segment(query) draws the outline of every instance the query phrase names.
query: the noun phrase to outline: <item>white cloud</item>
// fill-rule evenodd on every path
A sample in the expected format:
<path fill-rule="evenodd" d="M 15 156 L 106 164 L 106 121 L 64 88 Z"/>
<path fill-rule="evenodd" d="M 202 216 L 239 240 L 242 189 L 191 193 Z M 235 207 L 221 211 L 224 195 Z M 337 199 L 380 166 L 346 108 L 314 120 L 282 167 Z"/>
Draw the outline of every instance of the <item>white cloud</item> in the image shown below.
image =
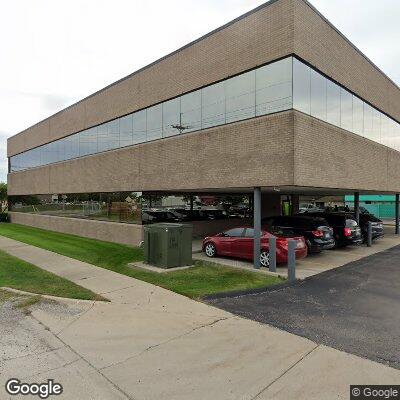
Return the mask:
<path fill-rule="evenodd" d="M 263 3 L 263 0 L 171 0 L 167 1 L 125 0 L 110 1 L 106 0 L 21 0 L 2 2 L 2 20 L 0 26 L 0 53 L 2 57 L 0 65 L 0 131 L 4 133 L 0 138 L 0 181 L 5 179 L 7 162 L 5 156 L 5 138 L 22 130 L 61 109 L 142 67 Z M 394 50 L 399 42 L 398 17 L 400 13 L 400 2 L 396 0 L 352 0 L 310 0 L 318 9 L 394 80 L 400 82 L 399 68 L 400 54 Z"/>

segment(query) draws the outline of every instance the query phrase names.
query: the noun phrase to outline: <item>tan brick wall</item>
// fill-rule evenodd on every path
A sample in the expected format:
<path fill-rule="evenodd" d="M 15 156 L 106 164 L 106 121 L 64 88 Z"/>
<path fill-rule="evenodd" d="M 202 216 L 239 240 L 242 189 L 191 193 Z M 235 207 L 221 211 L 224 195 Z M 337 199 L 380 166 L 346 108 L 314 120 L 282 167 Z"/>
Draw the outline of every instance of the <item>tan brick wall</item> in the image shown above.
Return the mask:
<path fill-rule="evenodd" d="M 294 117 L 294 181 L 296 186 L 354 189 L 365 191 L 371 190 L 381 192 L 389 191 L 394 192 L 400 192 L 400 153 L 362 137 L 308 116 L 296 111 Z"/>
<path fill-rule="evenodd" d="M 58 232 L 73 234 L 100 240 L 138 246 L 143 239 L 143 226 L 139 225 L 89 220 L 85 219 L 69 218 L 24 213 L 12 212 L 10 214 L 12 223 L 26 225 Z"/>
<path fill-rule="evenodd" d="M 307 4 L 302 0 L 294 0 L 294 47 L 293 52 L 304 59 L 330 77 L 334 79 L 383 111 L 400 121 L 400 90 L 393 82 L 380 72 L 361 54 L 352 46 L 330 25 Z M 390 36 L 387 40 L 393 40 Z"/>
<path fill-rule="evenodd" d="M 166 58 L 142 71 L 107 88 L 50 118 L 32 127 L 9 139 L 8 144 L 8 156 L 12 155 L 49 141 L 48 130 L 50 125 L 51 139 L 54 140 L 117 117 L 151 105 L 255 67 L 291 53 L 293 40 L 292 18 L 292 0 L 280 0 L 240 20 L 194 44 Z M 24 143 L 27 136 L 29 136 L 29 146 Z"/>
<path fill-rule="evenodd" d="M 186 134 L 122 149 L 73 160 L 45 167 L 8 174 L 9 195 L 93 192 L 170 190 L 206 189 L 286 185 L 293 185 L 293 111 L 256 118 L 203 131 Z"/>

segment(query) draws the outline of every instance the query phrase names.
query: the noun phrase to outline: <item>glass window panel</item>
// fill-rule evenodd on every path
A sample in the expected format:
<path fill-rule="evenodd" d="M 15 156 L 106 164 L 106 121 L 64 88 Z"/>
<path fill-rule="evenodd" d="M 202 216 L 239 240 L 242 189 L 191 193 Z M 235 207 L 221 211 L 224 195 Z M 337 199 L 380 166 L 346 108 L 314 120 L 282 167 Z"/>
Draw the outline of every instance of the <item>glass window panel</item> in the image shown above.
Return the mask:
<path fill-rule="evenodd" d="M 293 106 L 295 109 L 305 113 L 309 115 L 311 111 L 311 71 L 310 67 L 304 64 L 295 58 L 293 58 Z"/>
<path fill-rule="evenodd" d="M 373 136 L 373 108 L 366 103 L 364 103 L 364 132 L 363 136 L 367 138 L 372 140 Z"/>
<path fill-rule="evenodd" d="M 147 131 L 146 140 L 149 141 L 157 139 L 162 138 L 162 105 L 160 104 L 155 106 L 154 106 L 147 109 Z"/>
<path fill-rule="evenodd" d="M 163 113 L 163 136 L 166 137 L 176 135 L 182 132 L 182 126 L 180 112 L 180 97 L 172 100 L 162 103 Z"/>
<path fill-rule="evenodd" d="M 97 151 L 95 152 L 100 152 L 108 150 L 108 125 L 109 124 L 105 123 L 100 125 L 97 128 Z"/>
<path fill-rule="evenodd" d="M 352 98 L 353 97 L 351 93 L 350 93 L 346 90 L 342 88 L 341 89 L 341 127 L 349 131 L 352 131 L 353 122 L 352 103 L 353 103 Z"/>
<path fill-rule="evenodd" d="M 48 164 L 54 163 L 60 161 L 60 158 L 59 145 L 56 140 L 56 142 L 52 142 L 47 144 L 44 146 L 45 154 L 45 163 Z"/>
<path fill-rule="evenodd" d="M 363 106 L 363 101 L 357 97 L 353 95 L 353 132 L 359 134 L 359 135 L 363 135 L 363 123 L 364 119 L 363 112 L 364 107 Z"/>
<path fill-rule="evenodd" d="M 232 122 L 245 119 L 250 118 L 255 116 L 255 71 L 251 71 L 227 80 L 225 83 L 226 105 L 226 123 Z"/>
<path fill-rule="evenodd" d="M 67 160 L 79 157 L 79 136 L 78 134 L 74 134 L 65 138 L 65 159 Z"/>
<path fill-rule="evenodd" d="M 202 102 L 201 94 L 201 90 L 197 90 L 197 91 L 181 96 L 181 113 L 182 127 L 184 128 L 183 132 L 188 132 L 202 129 L 201 128 L 201 100 Z"/>
<path fill-rule="evenodd" d="M 327 121 L 327 79 L 321 75 L 317 72 L 311 69 L 311 111 L 311 115 L 322 120 Z"/>
<path fill-rule="evenodd" d="M 121 204 L 120 208 L 121 210 L 120 215 L 120 219 L 122 222 L 133 223 L 141 223 L 141 204 L 142 192 L 121 192 L 120 197 Z"/>
<path fill-rule="evenodd" d="M 98 152 L 106 151 L 109 150 L 114 149 L 119 147 L 119 120 L 115 120 L 107 123 L 102 124 L 97 127 L 98 141 Z"/>
<path fill-rule="evenodd" d="M 124 117 L 120 118 L 120 146 L 123 147 L 128 146 L 133 144 L 133 115 L 131 114 Z"/>
<path fill-rule="evenodd" d="M 80 156 L 83 156 L 93 154 L 98 152 L 97 147 L 97 131 L 98 127 L 94 127 L 86 130 L 79 133 L 79 152 Z"/>
<path fill-rule="evenodd" d="M 381 115 L 381 143 L 389 147 L 392 147 L 392 143 L 391 132 L 390 133 L 391 128 L 390 124 L 390 120 L 386 115 L 382 114 Z"/>
<path fill-rule="evenodd" d="M 204 129 L 215 126 L 220 125 L 225 123 L 225 95 L 224 84 L 225 83 L 221 82 L 202 89 L 202 128 Z"/>
<path fill-rule="evenodd" d="M 373 126 L 372 129 L 373 134 L 372 135 L 372 140 L 376 141 L 380 143 L 381 141 L 381 114 L 378 110 L 374 109 L 373 110 L 373 117 L 372 122 Z"/>
<path fill-rule="evenodd" d="M 327 122 L 339 127 L 341 119 L 340 114 L 340 92 L 341 88 L 333 82 L 327 80 Z"/>
<path fill-rule="evenodd" d="M 41 146 L 31 150 L 32 154 L 32 160 L 31 167 L 37 167 L 41 165 Z"/>
<path fill-rule="evenodd" d="M 256 115 L 263 115 L 285 110 L 292 108 L 292 57 L 289 58 L 267 65 L 256 70 Z"/>
<path fill-rule="evenodd" d="M 119 123 L 120 125 L 120 119 L 118 118 L 114 120 L 109 122 L 108 123 L 108 128 L 109 146 L 108 144 L 109 149 L 115 149 L 120 147 L 120 128 Z"/>
<path fill-rule="evenodd" d="M 146 125 L 147 123 L 146 110 L 142 110 L 138 112 L 137 112 L 132 115 L 133 123 L 133 144 L 140 143 L 142 143 L 146 141 Z"/>

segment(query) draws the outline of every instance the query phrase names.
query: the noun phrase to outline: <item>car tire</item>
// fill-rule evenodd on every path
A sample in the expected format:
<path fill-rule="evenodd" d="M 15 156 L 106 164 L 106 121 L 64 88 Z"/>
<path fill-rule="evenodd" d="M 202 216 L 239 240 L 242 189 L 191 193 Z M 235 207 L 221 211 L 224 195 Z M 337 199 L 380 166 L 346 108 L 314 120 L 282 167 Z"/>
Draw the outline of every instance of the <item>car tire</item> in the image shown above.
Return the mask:
<path fill-rule="evenodd" d="M 205 245 L 204 249 L 206 256 L 211 257 L 209 258 L 215 257 L 217 253 L 216 248 L 216 247 L 213 243 L 209 242 Z"/>
<path fill-rule="evenodd" d="M 262 250 L 260 254 L 260 263 L 262 267 L 264 267 L 269 268 L 270 262 L 270 256 L 268 251 L 264 250 Z"/>

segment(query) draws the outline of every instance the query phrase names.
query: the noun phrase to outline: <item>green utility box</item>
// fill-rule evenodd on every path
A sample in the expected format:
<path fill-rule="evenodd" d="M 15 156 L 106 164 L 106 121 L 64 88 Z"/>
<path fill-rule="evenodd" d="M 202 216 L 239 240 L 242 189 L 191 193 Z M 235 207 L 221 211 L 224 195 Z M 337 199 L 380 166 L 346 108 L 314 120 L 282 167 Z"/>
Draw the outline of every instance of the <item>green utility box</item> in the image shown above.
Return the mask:
<path fill-rule="evenodd" d="M 146 263 L 162 268 L 170 268 L 186 266 L 192 264 L 192 226 L 188 224 L 172 223 L 156 223 L 158 224 L 146 225 L 144 228 L 144 255 Z"/>

